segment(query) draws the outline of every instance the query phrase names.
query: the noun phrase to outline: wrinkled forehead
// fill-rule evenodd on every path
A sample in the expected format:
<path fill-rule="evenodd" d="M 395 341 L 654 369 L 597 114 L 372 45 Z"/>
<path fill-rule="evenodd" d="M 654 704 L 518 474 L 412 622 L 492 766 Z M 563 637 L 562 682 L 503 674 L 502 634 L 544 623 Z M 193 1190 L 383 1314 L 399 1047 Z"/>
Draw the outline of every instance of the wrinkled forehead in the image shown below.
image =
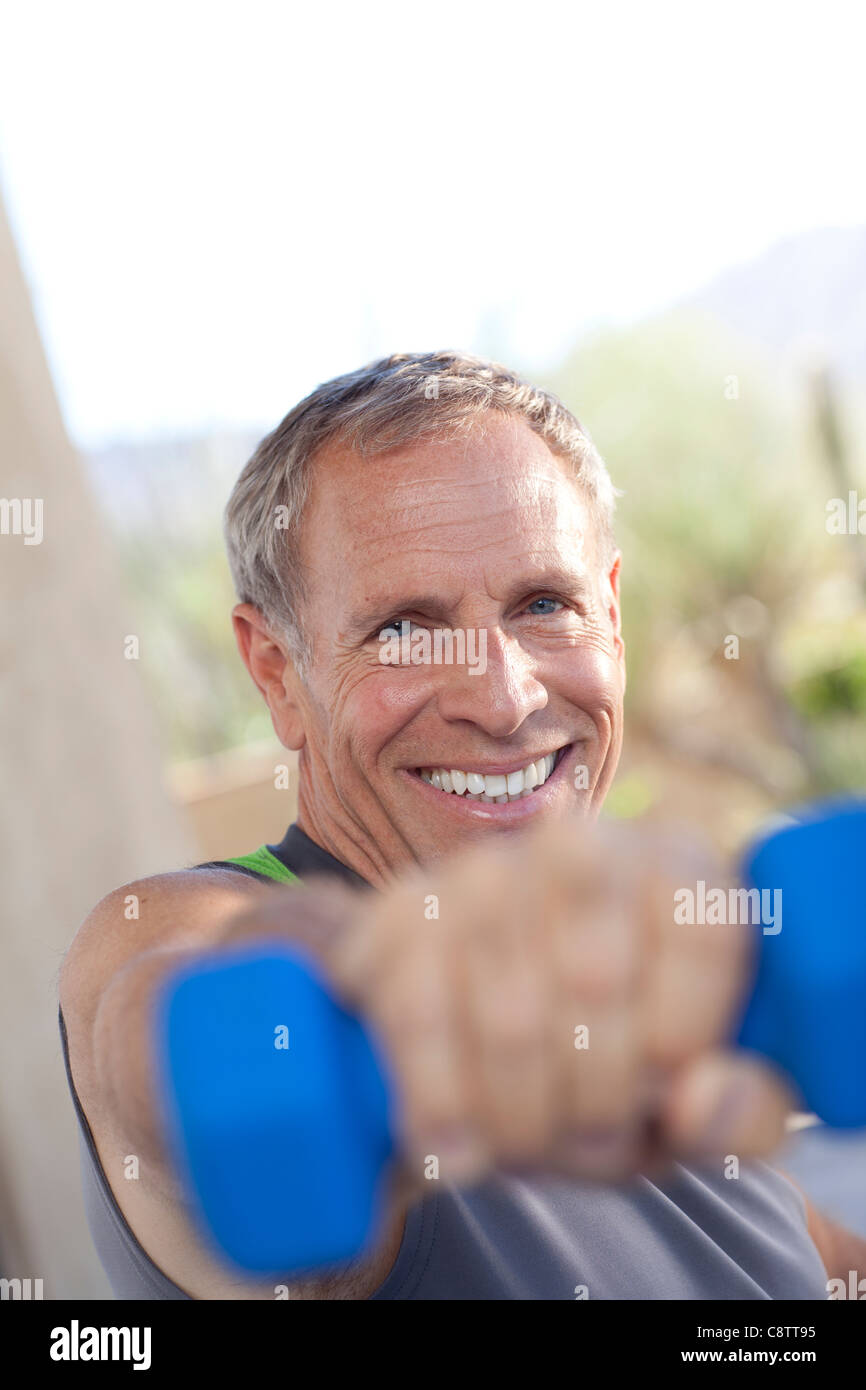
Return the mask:
<path fill-rule="evenodd" d="M 341 593 L 355 597 L 358 591 L 424 581 L 435 583 L 460 577 L 468 584 L 498 583 L 497 576 L 515 578 L 515 568 L 541 572 L 556 563 L 589 569 L 596 557 L 596 536 L 591 511 L 579 487 L 572 480 L 570 463 L 556 456 L 524 421 L 503 417 L 462 437 L 413 444 L 367 459 L 344 448 L 325 449 L 316 461 L 299 549 L 307 580 L 337 581 Z"/>

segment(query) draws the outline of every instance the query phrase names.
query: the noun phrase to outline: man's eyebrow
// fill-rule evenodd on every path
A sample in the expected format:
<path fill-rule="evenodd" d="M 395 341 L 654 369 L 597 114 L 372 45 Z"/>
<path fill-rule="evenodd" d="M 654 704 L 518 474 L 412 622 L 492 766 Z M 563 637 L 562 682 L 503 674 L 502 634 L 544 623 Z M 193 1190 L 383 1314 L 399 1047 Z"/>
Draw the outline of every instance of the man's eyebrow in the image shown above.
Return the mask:
<path fill-rule="evenodd" d="M 353 614 L 346 625 L 346 632 L 349 637 L 365 637 L 385 623 L 409 613 L 418 613 L 443 622 L 447 620 L 447 609 L 440 596 L 429 595 L 399 596 L 387 598 Z"/>
<path fill-rule="evenodd" d="M 386 623 L 408 614 L 421 614 L 433 620 L 447 625 L 451 615 L 440 595 L 418 594 L 398 596 L 379 600 L 353 614 L 346 624 L 346 635 L 350 638 L 365 638 Z M 583 570 L 555 567 L 529 575 L 515 582 L 505 594 L 502 603 L 506 607 L 530 593 L 556 592 L 580 600 L 586 599 L 592 590 L 589 575 Z"/>

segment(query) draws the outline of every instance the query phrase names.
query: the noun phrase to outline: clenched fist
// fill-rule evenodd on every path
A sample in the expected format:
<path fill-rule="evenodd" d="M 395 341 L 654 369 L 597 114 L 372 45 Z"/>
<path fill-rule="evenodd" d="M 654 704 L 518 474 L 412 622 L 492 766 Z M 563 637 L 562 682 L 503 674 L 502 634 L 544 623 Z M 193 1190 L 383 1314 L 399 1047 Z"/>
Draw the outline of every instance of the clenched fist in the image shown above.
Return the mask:
<path fill-rule="evenodd" d="M 547 1171 L 608 1182 L 659 1171 L 670 1161 L 764 1156 L 778 1145 L 795 1098 L 779 1071 L 727 1043 L 751 983 L 751 929 L 745 925 L 676 922 L 675 893 L 698 882 L 726 889 L 730 881 L 704 850 L 672 833 L 574 818 L 537 827 L 508 841 L 472 849 L 428 870 L 416 868 L 382 891 L 355 892 L 330 879 L 276 892 L 227 927 L 230 938 L 284 936 L 314 953 L 338 997 L 365 1021 L 379 1043 L 394 1088 L 400 1180 L 409 1195 L 424 1191 L 424 1164 L 435 1155 L 442 1180 L 464 1185 L 495 1169 Z"/>
<path fill-rule="evenodd" d="M 315 937 L 320 956 L 338 993 L 364 1018 L 380 1041 L 396 1091 L 398 1135 L 407 1175 L 420 1180 L 426 1157 L 437 1156 L 443 1180 L 464 1184 L 495 1168 L 542 1169 L 609 1181 L 656 1169 L 667 1160 L 769 1153 L 779 1142 L 794 1095 L 767 1065 L 725 1044 L 750 983 L 750 934 L 747 926 L 676 923 L 674 893 L 700 879 L 724 888 L 729 882 L 701 851 L 642 829 L 574 820 L 536 828 L 523 837 L 474 850 L 430 871 L 415 870 L 384 892 L 355 896 L 341 889 L 334 894 L 351 918 L 343 932 Z"/>

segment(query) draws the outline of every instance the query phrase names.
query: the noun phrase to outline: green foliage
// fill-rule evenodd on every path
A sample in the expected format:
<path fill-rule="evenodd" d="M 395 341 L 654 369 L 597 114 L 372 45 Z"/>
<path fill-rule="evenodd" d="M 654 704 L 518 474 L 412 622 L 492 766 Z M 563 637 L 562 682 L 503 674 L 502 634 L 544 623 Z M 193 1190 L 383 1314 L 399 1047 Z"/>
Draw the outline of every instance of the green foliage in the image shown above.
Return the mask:
<path fill-rule="evenodd" d="M 235 642 L 230 616 L 235 598 L 217 521 L 210 534 L 169 537 L 145 530 L 128 538 L 124 550 L 130 585 L 139 600 L 142 647 L 150 656 L 141 664 L 167 736 L 170 755 L 177 760 L 202 757 L 266 737 L 271 731 L 270 716 L 241 661 Z"/>
<path fill-rule="evenodd" d="M 651 808 L 655 800 L 655 793 L 650 780 L 640 773 L 636 772 L 629 775 L 618 777 L 611 786 L 604 804 L 604 815 L 614 819 L 630 819 L 642 816 Z"/>
<path fill-rule="evenodd" d="M 812 784 L 857 785 L 857 760 L 844 762 L 830 752 L 834 719 L 862 711 L 864 657 L 850 653 L 839 666 L 825 669 L 813 641 L 833 607 L 815 602 L 815 595 L 833 576 L 851 582 L 850 553 L 825 531 L 825 504 L 834 489 L 810 426 L 810 400 L 774 384 L 768 366 L 738 342 L 722 337 L 716 324 L 690 316 L 671 315 L 638 328 L 605 333 L 580 348 L 548 382 L 589 430 L 622 494 L 618 508 L 617 535 L 623 554 L 623 619 L 629 668 L 629 716 L 658 729 L 689 701 L 675 690 L 678 667 L 684 690 L 712 670 L 714 684 L 739 697 L 723 704 L 714 733 L 720 747 L 730 736 L 729 722 L 740 704 L 750 717 L 737 727 L 737 742 L 761 741 L 754 710 L 764 700 L 769 716 L 778 715 L 781 700 L 791 706 L 781 739 L 794 737 L 806 791 Z M 741 660 L 718 663 L 726 635 L 739 633 L 737 614 L 764 617 L 741 633 Z"/>
<path fill-rule="evenodd" d="M 793 687 L 792 698 L 799 709 L 810 718 L 819 719 L 835 714 L 859 715 L 866 720 L 866 653 L 857 652 L 844 665 L 812 673 Z"/>

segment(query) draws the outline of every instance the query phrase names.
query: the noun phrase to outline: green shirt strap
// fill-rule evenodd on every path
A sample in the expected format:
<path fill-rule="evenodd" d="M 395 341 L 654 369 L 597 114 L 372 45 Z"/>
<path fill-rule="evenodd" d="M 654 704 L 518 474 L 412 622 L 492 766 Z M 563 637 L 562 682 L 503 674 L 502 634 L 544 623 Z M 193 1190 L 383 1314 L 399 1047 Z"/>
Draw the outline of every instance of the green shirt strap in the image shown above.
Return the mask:
<path fill-rule="evenodd" d="M 242 867 L 250 869 L 263 876 L 284 883 L 301 883 L 300 879 L 281 862 L 264 844 L 251 853 L 242 856 L 229 858 L 223 862 L 236 864 Z"/>

